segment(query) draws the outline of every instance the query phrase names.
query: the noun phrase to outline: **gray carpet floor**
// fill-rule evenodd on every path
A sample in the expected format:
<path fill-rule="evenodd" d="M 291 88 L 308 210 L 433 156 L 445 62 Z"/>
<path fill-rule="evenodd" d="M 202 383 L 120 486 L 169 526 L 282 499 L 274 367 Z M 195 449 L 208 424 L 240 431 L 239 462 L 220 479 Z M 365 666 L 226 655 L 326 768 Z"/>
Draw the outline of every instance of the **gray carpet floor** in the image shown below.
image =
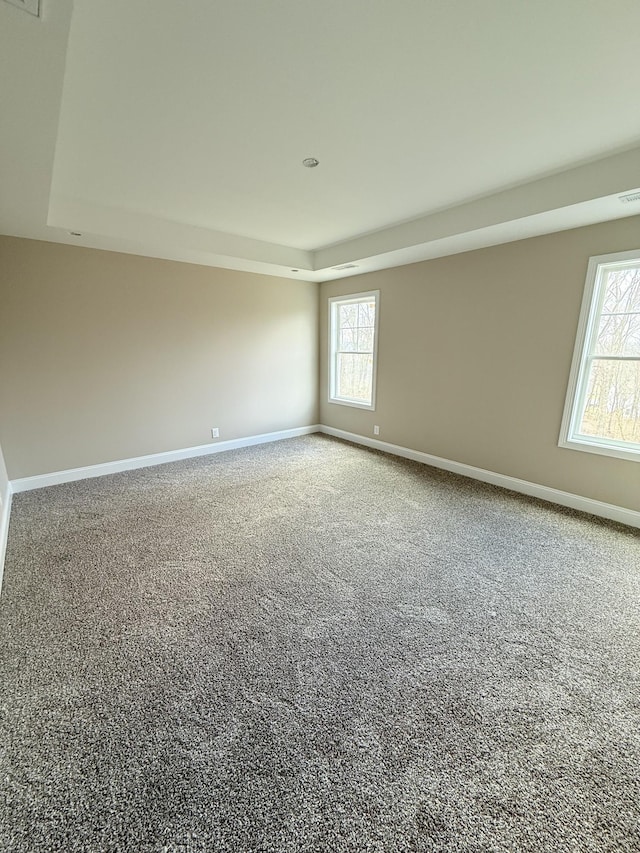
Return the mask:
<path fill-rule="evenodd" d="M 14 499 L 0 617 L 1 850 L 22 853 L 91 852 L 310 851 L 574 851 L 640 851 L 640 536 L 634 531 L 322 436 L 308 437 L 21 494 Z"/>

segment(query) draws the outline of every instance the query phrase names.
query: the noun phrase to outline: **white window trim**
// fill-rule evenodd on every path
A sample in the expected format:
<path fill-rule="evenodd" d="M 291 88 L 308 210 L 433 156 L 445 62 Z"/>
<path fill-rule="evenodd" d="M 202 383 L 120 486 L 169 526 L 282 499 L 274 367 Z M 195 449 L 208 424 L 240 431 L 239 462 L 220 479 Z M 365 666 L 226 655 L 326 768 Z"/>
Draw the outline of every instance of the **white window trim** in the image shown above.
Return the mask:
<path fill-rule="evenodd" d="M 328 343 L 329 366 L 328 379 L 328 402 L 335 404 L 371 411 L 375 411 L 376 405 L 377 375 L 378 335 L 379 327 L 380 290 L 349 294 L 340 296 L 330 297 L 328 301 L 328 334 L 329 338 Z M 374 298 L 376 306 L 375 315 L 372 379 L 372 391 L 371 404 L 361 403 L 338 397 L 334 394 L 335 382 L 335 358 L 337 325 L 334 321 L 336 303 L 358 302 Z"/>
<path fill-rule="evenodd" d="M 610 266 L 618 264 L 623 268 L 629 261 L 640 259 L 640 249 L 630 251 L 590 257 L 588 265 L 584 292 L 566 398 L 560 433 L 559 447 L 587 452 L 640 462 L 640 451 L 628 448 L 623 442 L 595 437 L 583 437 L 578 435 L 578 421 L 582 410 L 583 398 L 586 391 L 586 382 L 587 356 L 601 311 L 601 302 L 604 297 L 604 288 L 597 305 L 594 295 L 600 280 L 600 267 L 604 265 Z"/>

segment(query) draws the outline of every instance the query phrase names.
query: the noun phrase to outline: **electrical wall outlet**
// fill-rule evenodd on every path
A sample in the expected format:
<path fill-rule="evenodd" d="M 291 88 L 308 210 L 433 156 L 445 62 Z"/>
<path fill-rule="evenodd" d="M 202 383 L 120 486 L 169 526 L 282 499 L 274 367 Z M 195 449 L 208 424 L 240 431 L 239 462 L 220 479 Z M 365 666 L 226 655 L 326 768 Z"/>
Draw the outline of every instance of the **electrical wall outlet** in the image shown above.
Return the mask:
<path fill-rule="evenodd" d="M 373 434 L 375 435 L 379 435 L 380 433 L 380 428 L 378 425 L 374 425 L 373 430 Z"/>
<path fill-rule="evenodd" d="M 212 428 L 211 430 L 211 434 L 212 438 L 218 438 L 219 436 L 219 428 Z"/>

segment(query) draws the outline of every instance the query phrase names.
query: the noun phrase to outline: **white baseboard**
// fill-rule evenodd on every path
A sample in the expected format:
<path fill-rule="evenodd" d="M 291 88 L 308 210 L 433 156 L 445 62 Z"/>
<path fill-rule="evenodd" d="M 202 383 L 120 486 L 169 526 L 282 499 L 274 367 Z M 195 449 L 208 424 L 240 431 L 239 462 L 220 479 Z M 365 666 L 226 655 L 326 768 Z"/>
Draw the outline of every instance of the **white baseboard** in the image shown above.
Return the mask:
<path fill-rule="evenodd" d="M 319 432 L 372 448 L 537 498 L 625 524 L 640 529 L 640 512 L 588 498 L 407 448 L 323 425 L 303 427 L 148 455 L 17 479 L 10 482 L 5 500 L 0 511 L 0 590 L 2 583 L 12 498 L 12 494 L 59 484 L 187 459 Z"/>
<path fill-rule="evenodd" d="M 8 536 L 12 497 L 11 483 L 9 485 L 6 493 L 3 497 L 3 501 L 0 510 L 0 591 L 2 587 L 2 583 L 7 543 Z"/>
<path fill-rule="evenodd" d="M 13 493 L 17 493 L 78 480 L 113 474 L 118 472 L 153 466 L 194 457 L 209 455 L 244 447 L 281 440 L 318 432 L 320 431 L 320 424 L 225 441 L 120 460 L 12 480 L 10 484 Z"/>
<path fill-rule="evenodd" d="M 635 527 L 640 529 L 640 512 L 581 496 L 538 484 L 457 462 L 433 455 L 322 425 L 320 431 L 326 434 L 438 468 L 560 505 Z"/>

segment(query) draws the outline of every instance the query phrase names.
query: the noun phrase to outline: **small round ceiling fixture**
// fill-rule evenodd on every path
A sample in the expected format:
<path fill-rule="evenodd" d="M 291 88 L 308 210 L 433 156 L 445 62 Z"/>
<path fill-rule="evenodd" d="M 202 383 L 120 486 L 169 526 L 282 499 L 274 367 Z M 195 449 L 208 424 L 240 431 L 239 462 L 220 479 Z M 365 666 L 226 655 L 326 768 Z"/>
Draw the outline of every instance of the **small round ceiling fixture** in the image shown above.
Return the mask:
<path fill-rule="evenodd" d="M 82 236 L 82 233 L 80 232 L 75 231 L 71 231 L 68 233 L 72 236 L 76 236 L 77 237 Z"/>
<path fill-rule="evenodd" d="M 299 272 L 299 269 L 291 269 L 290 271 L 293 273 L 295 273 Z"/>
<path fill-rule="evenodd" d="M 319 160 L 313 157 L 309 157 L 302 161 L 303 165 L 308 168 L 316 168 L 319 164 Z"/>

